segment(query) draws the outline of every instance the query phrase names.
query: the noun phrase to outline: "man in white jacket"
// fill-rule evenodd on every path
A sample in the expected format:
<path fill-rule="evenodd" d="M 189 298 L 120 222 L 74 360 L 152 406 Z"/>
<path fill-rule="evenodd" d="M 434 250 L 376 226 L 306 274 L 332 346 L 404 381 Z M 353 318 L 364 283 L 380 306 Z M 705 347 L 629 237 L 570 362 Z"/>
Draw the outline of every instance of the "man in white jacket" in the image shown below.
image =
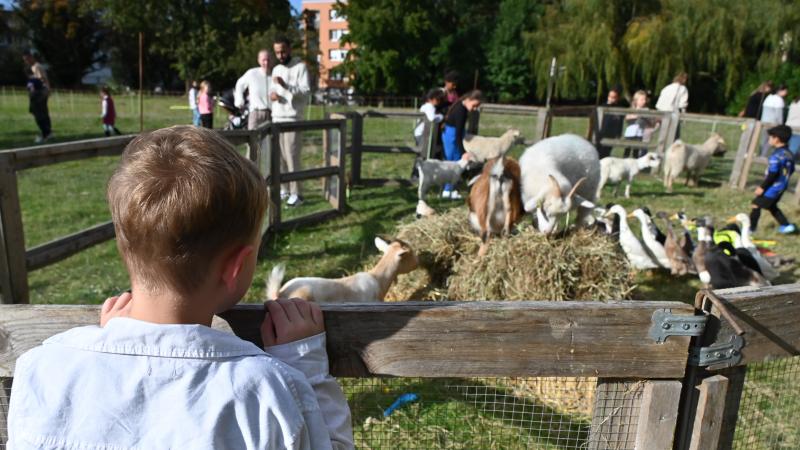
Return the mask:
<path fill-rule="evenodd" d="M 249 93 L 249 102 L 248 129 L 252 130 L 256 128 L 261 124 L 270 120 L 270 116 L 271 102 L 269 96 L 269 90 L 271 85 L 270 74 L 270 53 L 268 49 L 261 49 L 258 53 L 257 59 L 259 66 L 250 69 L 237 81 L 234 92 L 234 103 L 236 107 L 241 109 L 244 105 L 244 93 L 246 89 Z"/>
<path fill-rule="evenodd" d="M 298 57 L 292 58 L 290 42 L 285 38 L 279 38 L 274 42 L 273 49 L 278 61 L 272 72 L 272 83 L 270 89 L 270 97 L 272 104 L 272 119 L 275 123 L 296 121 L 302 117 L 310 91 L 307 68 L 304 62 Z M 298 132 L 283 132 L 280 136 L 281 158 L 281 173 L 300 171 L 301 137 Z M 282 187 L 282 197 L 287 195 L 287 205 L 296 206 L 302 203 L 301 187 L 299 182 L 293 181 Z"/>

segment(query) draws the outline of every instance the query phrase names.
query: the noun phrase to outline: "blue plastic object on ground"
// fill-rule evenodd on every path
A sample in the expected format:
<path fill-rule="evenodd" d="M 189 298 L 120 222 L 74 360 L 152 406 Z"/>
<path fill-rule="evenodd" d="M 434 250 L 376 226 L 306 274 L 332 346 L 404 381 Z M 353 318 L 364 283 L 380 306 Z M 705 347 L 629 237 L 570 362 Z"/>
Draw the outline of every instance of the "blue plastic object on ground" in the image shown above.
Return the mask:
<path fill-rule="evenodd" d="M 392 405 L 387 408 L 383 413 L 384 417 L 388 417 L 393 411 L 402 406 L 408 403 L 414 402 L 419 399 L 418 395 L 414 393 L 404 393 L 395 400 Z"/>

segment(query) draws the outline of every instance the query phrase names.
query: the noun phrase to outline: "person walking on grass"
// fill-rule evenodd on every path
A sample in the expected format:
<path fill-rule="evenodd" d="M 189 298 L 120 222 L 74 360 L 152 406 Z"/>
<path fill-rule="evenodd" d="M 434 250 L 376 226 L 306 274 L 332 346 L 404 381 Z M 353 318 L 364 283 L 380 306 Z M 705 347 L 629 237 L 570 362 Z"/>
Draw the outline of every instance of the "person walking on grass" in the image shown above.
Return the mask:
<path fill-rule="evenodd" d="M 192 113 L 192 124 L 195 126 L 201 126 L 201 122 L 200 115 L 198 108 L 198 82 L 192 79 L 190 88 L 188 92 L 188 99 L 189 107 Z"/>
<path fill-rule="evenodd" d="M 200 92 L 198 98 L 198 110 L 200 114 L 201 125 L 205 128 L 213 128 L 213 103 L 211 95 L 211 84 L 207 81 L 203 80 L 200 85 Z"/>
<path fill-rule="evenodd" d="M 272 119 L 274 123 L 290 122 L 302 120 L 310 89 L 306 64 L 298 57 L 292 57 L 290 41 L 284 37 L 280 37 L 273 43 L 273 49 L 278 63 L 273 69 L 270 90 L 270 97 L 272 109 Z M 294 172 L 301 170 L 301 145 L 302 139 L 299 132 L 282 132 L 279 137 L 281 154 L 281 173 Z M 302 203 L 301 184 L 297 181 L 293 181 L 281 187 L 281 197 L 286 199 L 286 204 L 293 207 Z"/>
<path fill-rule="evenodd" d="M 297 299 L 268 301 L 258 331 L 263 347 L 212 327 L 213 316 L 232 308 L 249 290 L 256 269 L 262 224 L 269 200 L 259 169 L 216 132 L 192 126 L 178 126 L 139 135 L 125 149 L 119 164 L 108 183 L 107 196 L 117 238 L 117 247 L 130 279 L 131 291 L 106 299 L 100 311 L 99 324 L 74 328 L 51 337 L 17 358 L 8 414 L 8 448 L 89 449 L 350 449 L 354 447 L 350 411 L 340 385 L 329 373 L 324 317 L 318 304 Z"/>
<path fill-rule="evenodd" d="M 796 233 L 797 227 L 788 221 L 778 206 L 779 201 L 789 185 L 789 180 L 795 169 L 794 157 L 787 146 L 792 134 L 791 128 L 785 125 L 778 125 L 768 130 L 768 144 L 775 149 L 769 157 L 765 180 L 755 190 L 755 197 L 751 205 L 750 219 L 752 232 L 756 231 L 762 209 L 767 209 L 779 224 L 778 232 L 784 234 Z"/>
<path fill-rule="evenodd" d="M 29 112 L 33 115 L 37 125 L 40 130 L 40 135 L 36 137 L 34 143 L 43 143 L 52 137 L 51 121 L 48 108 L 48 102 L 50 90 L 50 86 L 45 69 L 39 61 L 36 55 L 29 51 L 27 51 L 23 53 L 23 61 L 27 66 L 28 75 L 27 88 L 29 92 Z"/>
<path fill-rule="evenodd" d="M 101 117 L 105 136 L 109 137 L 113 131 L 116 135 L 121 135 L 121 132 L 115 127 L 116 114 L 114 102 L 111 96 L 109 87 L 104 85 L 101 89 Z"/>
<path fill-rule="evenodd" d="M 465 151 L 463 145 L 463 141 L 469 112 L 476 110 L 480 105 L 482 101 L 482 94 L 480 90 L 474 90 L 469 92 L 460 98 L 450 107 L 444 120 L 444 130 L 441 137 L 446 161 L 459 161 Z M 458 200 L 462 198 L 454 185 L 445 184 L 442 194 L 443 198 Z"/>

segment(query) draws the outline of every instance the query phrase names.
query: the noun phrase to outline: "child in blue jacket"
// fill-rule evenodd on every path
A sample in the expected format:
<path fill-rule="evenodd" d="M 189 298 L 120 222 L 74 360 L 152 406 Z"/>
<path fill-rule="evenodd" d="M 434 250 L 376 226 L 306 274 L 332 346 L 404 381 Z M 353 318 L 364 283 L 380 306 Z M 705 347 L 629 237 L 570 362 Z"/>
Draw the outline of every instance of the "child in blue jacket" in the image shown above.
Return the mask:
<path fill-rule="evenodd" d="M 792 134 L 791 128 L 785 125 L 778 125 L 768 130 L 769 139 L 768 144 L 775 149 L 769 157 L 767 170 L 765 179 L 760 186 L 755 189 L 756 198 L 752 201 L 750 219 L 752 232 L 756 230 L 762 209 L 767 209 L 780 225 L 778 229 L 780 233 L 787 234 L 797 232 L 796 226 L 788 221 L 778 206 L 779 201 L 789 184 L 789 180 L 795 169 L 793 154 L 789 150 L 787 144 Z"/>

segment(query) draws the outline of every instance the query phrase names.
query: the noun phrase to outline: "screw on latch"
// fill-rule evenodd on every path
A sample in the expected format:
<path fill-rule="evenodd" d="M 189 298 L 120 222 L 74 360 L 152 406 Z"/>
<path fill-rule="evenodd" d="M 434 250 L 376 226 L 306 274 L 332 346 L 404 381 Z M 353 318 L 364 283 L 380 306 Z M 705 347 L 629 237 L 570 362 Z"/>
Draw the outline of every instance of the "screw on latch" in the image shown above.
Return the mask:
<path fill-rule="evenodd" d="M 690 325 L 687 323 L 682 325 L 684 330 L 688 330 L 690 329 Z"/>
<path fill-rule="evenodd" d="M 671 328 L 671 324 L 667 323 L 663 323 L 665 324 L 662 324 L 662 328 L 666 330 L 667 330 Z"/>

